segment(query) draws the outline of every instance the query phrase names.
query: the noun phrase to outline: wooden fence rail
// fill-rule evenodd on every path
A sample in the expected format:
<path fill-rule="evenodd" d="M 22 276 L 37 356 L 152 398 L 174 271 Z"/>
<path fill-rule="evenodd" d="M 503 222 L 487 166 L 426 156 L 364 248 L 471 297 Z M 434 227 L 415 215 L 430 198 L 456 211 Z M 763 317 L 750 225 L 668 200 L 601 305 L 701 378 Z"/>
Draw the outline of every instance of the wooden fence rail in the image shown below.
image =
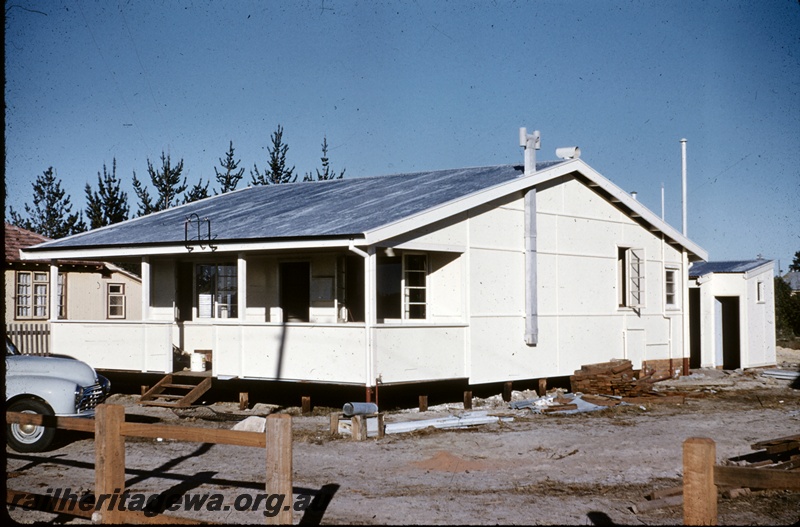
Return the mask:
<path fill-rule="evenodd" d="M 118 495 L 124 490 L 125 474 L 125 437 L 161 438 L 182 441 L 258 447 L 266 449 L 266 491 L 268 495 L 280 494 L 292 500 L 292 416 L 285 414 L 268 415 L 266 422 L 266 433 L 138 423 L 125 422 L 124 406 L 103 403 L 97 407 L 94 419 L 59 417 L 6 412 L 7 423 L 33 424 L 86 432 L 95 432 L 95 496 Z M 142 523 L 207 523 L 184 518 L 177 518 L 164 515 L 146 516 L 142 512 L 100 507 L 90 515 L 94 521 L 104 524 Z M 287 525 L 292 523 L 292 507 L 284 507 L 274 516 L 266 518 L 267 524 Z M 8 490 L 7 503 L 14 494 L 19 495 L 24 493 Z"/>
<path fill-rule="evenodd" d="M 741 488 L 800 490 L 800 473 L 793 471 L 763 468 L 715 465 L 716 457 L 716 445 L 712 439 L 693 437 L 685 440 L 683 447 L 683 505 L 685 525 L 717 525 L 717 500 L 718 486 Z"/>
<path fill-rule="evenodd" d="M 12 323 L 6 325 L 6 334 L 23 354 L 30 355 L 49 355 L 49 344 L 50 326 L 46 323 Z"/>

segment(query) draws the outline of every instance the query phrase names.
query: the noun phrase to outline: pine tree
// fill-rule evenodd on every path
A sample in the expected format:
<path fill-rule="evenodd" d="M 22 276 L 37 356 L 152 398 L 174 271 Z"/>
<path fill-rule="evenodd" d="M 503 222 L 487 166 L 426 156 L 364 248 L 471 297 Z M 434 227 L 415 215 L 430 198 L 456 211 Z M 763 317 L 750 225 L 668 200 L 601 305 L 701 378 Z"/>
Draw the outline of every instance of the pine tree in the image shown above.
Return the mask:
<path fill-rule="evenodd" d="M 200 200 L 209 197 L 208 188 L 210 181 L 203 185 L 202 182 L 202 177 L 199 182 L 196 184 L 185 194 L 183 203 L 185 204 Z"/>
<path fill-rule="evenodd" d="M 283 128 L 279 124 L 277 128 L 271 136 L 272 146 L 269 150 L 269 160 L 268 167 L 262 175 L 254 163 L 254 169 L 251 173 L 252 181 L 253 185 L 261 185 L 291 183 L 295 182 L 298 176 L 294 174 L 294 165 L 289 169 L 286 168 L 286 155 L 288 151 L 288 145 L 284 144 L 282 140 Z"/>
<path fill-rule="evenodd" d="M 789 271 L 800 272 L 800 251 L 797 251 L 794 256 L 793 262 L 792 263 L 789 267 Z"/>
<path fill-rule="evenodd" d="M 220 166 L 226 171 L 220 172 L 215 166 L 216 180 L 220 186 L 220 193 L 225 193 L 235 190 L 236 186 L 243 176 L 244 168 L 238 169 L 238 166 L 241 160 L 234 161 L 234 148 L 231 140 L 229 148 L 224 160 L 219 157 Z M 218 194 L 216 188 L 214 191 L 215 195 Z"/>
<path fill-rule="evenodd" d="M 11 222 L 16 225 L 54 239 L 60 238 L 85 231 L 86 227 L 82 212 L 71 214 L 72 206 L 71 199 L 61 187 L 61 179 L 56 179 L 53 167 L 49 167 L 42 175 L 38 176 L 33 186 L 33 207 L 26 203 L 23 207 L 28 217 L 24 218 L 11 208 L 10 210 Z"/>
<path fill-rule="evenodd" d="M 87 183 L 85 189 L 87 205 L 85 210 L 90 229 L 100 228 L 127 220 L 130 212 L 126 193 L 121 190 L 120 186 L 121 182 L 116 175 L 116 159 L 114 158 L 112 164 L 112 172 L 108 174 L 106 164 L 103 165 L 103 174 L 98 173 L 98 191 L 92 191 L 91 186 Z"/>
<path fill-rule="evenodd" d="M 186 191 L 187 187 L 186 178 L 181 179 L 184 163 L 183 158 L 174 168 L 171 163 L 171 158 L 162 151 L 161 159 L 162 163 L 160 170 L 156 170 L 148 158 L 148 172 L 151 182 L 157 193 L 157 199 L 153 201 L 147 188 L 137 178 L 134 171 L 133 182 L 134 190 L 139 200 L 139 216 L 167 209 L 178 204 L 178 196 Z"/>
<path fill-rule="evenodd" d="M 322 147 L 322 155 L 321 159 L 322 167 L 322 172 L 318 169 L 316 169 L 316 181 L 339 179 L 343 179 L 346 169 L 343 169 L 337 176 L 337 173 L 331 169 L 328 154 L 328 145 L 326 136 L 324 136 Z M 315 179 L 313 175 L 309 172 L 305 174 L 303 181 L 314 181 Z"/>

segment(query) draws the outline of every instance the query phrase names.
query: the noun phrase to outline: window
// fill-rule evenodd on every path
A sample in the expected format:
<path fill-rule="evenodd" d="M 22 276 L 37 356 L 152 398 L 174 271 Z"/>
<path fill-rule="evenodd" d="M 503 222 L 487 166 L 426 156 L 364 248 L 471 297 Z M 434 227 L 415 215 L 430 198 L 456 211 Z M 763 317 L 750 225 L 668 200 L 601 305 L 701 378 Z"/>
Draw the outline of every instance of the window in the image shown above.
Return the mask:
<path fill-rule="evenodd" d="M 238 318 L 237 281 L 237 266 L 233 264 L 214 265 L 210 264 L 198 264 L 196 270 L 196 280 L 198 300 L 198 318 Z"/>
<path fill-rule="evenodd" d="M 405 254 L 404 258 L 403 281 L 403 319 L 426 319 L 426 309 L 427 291 L 426 287 L 427 273 L 427 256 L 422 254 Z"/>
<path fill-rule="evenodd" d="M 377 256 L 376 261 L 376 313 L 378 320 L 393 319 L 400 319 L 402 303 L 401 293 L 402 271 L 402 259 L 398 256 Z"/>
<path fill-rule="evenodd" d="M 639 308 L 645 307 L 645 268 L 644 251 L 641 249 L 619 247 L 617 256 L 618 262 L 618 307 Z"/>
<path fill-rule="evenodd" d="M 758 281 L 757 284 L 757 302 L 760 303 L 764 303 L 765 301 L 765 291 L 764 289 L 765 285 L 763 281 Z"/>
<path fill-rule="evenodd" d="M 107 286 L 107 318 L 125 318 L 126 314 L 126 309 L 125 284 L 115 284 L 109 283 Z"/>
<path fill-rule="evenodd" d="M 677 271 L 673 269 L 667 269 L 665 272 L 665 299 L 666 307 L 675 309 L 678 308 L 677 299 Z"/>
<path fill-rule="evenodd" d="M 16 318 L 21 319 L 48 319 L 49 278 L 49 274 L 45 272 L 29 271 L 18 271 L 16 278 L 16 295 L 15 308 Z"/>
<path fill-rule="evenodd" d="M 377 318 L 381 320 L 390 319 L 415 320 L 425 320 L 427 316 L 427 289 L 428 259 L 426 254 L 406 254 L 402 256 L 377 256 L 376 266 Z"/>
<path fill-rule="evenodd" d="M 58 319 L 66 319 L 66 276 L 59 272 L 57 281 L 58 289 Z"/>

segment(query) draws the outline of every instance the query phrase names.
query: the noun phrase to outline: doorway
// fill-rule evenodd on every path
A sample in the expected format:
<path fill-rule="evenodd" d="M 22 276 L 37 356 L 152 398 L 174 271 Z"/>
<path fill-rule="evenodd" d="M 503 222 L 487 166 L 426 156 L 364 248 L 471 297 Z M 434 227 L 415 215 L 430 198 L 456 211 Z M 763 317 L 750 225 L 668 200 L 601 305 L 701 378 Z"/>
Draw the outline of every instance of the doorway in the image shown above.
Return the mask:
<path fill-rule="evenodd" d="M 282 262 L 280 266 L 280 305 L 283 311 L 283 322 L 309 322 L 310 318 L 310 262 Z"/>
<path fill-rule="evenodd" d="M 739 296 L 726 296 L 724 297 L 715 297 L 715 333 L 716 353 L 715 362 L 717 366 L 721 365 L 724 370 L 734 370 L 739 368 L 741 364 L 740 333 L 740 319 Z"/>
<path fill-rule="evenodd" d="M 701 323 L 700 300 L 700 288 L 689 288 L 689 331 L 690 353 L 690 360 L 689 367 L 692 369 L 700 368 L 702 363 L 701 344 Z"/>

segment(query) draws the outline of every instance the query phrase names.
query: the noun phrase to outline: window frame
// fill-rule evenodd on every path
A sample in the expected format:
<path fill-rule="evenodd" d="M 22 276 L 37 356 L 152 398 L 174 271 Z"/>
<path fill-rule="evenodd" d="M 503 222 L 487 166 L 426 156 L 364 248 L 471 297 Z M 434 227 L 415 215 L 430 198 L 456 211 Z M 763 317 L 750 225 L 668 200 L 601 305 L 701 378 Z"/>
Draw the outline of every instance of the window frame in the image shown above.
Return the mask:
<path fill-rule="evenodd" d="M 681 310 L 681 303 L 679 300 L 681 299 L 678 274 L 680 268 L 667 266 L 664 270 L 664 304 L 666 309 L 671 310 Z M 671 293 L 669 290 L 670 283 L 672 284 L 673 290 Z M 671 274 L 673 278 L 671 282 L 670 282 L 669 277 Z M 670 302 L 670 296 L 672 296 L 672 302 Z"/>
<path fill-rule="evenodd" d="M 17 270 L 15 274 L 14 291 L 14 309 L 15 319 L 20 320 L 49 320 L 49 273 L 43 271 L 33 270 L 28 271 L 24 270 Z M 24 284 L 20 282 L 21 277 L 28 277 L 28 282 Z M 26 291 L 21 293 L 21 287 L 25 287 Z M 39 288 L 43 288 L 43 294 Z M 26 313 L 21 313 L 22 309 Z M 40 299 L 44 300 L 43 304 Z"/>
<path fill-rule="evenodd" d="M 403 321 L 423 321 L 428 320 L 429 294 L 429 286 L 428 282 L 430 267 L 430 260 L 427 253 L 419 252 L 404 252 L 402 256 L 401 289 L 401 297 L 402 301 L 401 312 Z M 408 259 L 422 256 L 424 260 L 423 269 L 413 269 L 409 268 Z M 422 291 L 423 301 L 415 300 L 411 300 L 412 291 Z M 412 316 L 412 306 L 422 306 L 422 316 Z M 422 285 L 418 285 L 416 280 L 409 280 L 414 275 L 422 275 Z M 415 282 L 415 285 L 409 285 L 409 282 Z"/>
<path fill-rule="evenodd" d="M 762 280 L 758 280 L 756 283 L 756 303 L 762 304 L 766 302 L 765 296 L 766 296 L 765 286 L 765 282 Z"/>
<path fill-rule="evenodd" d="M 618 246 L 617 251 L 617 299 L 618 309 L 642 309 L 646 307 L 646 256 L 643 248 Z"/>
<path fill-rule="evenodd" d="M 194 280 L 195 300 L 197 308 L 196 319 L 212 320 L 219 319 L 233 319 L 238 318 L 238 266 L 236 262 L 224 261 L 226 262 L 208 262 L 195 264 L 194 273 Z M 201 271 L 203 267 L 213 268 L 213 277 L 210 282 L 211 292 L 201 292 L 199 281 Z M 200 301 L 202 295 L 209 296 L 209 315 L 204 315 L 201 311 L 201 306 L 205 304 Z M 220 302 L 220 296 L 227 294 L 227 302 Z M 233 270 L 229 273 L 220 273 L 223 268 Z M 229 286 L 220 288 L 221 279 Z M 226 316 L 222 318 L 223 306 L 225 309 Z"/>
<path fill-rule="evenodd" d="M 116 282 L 106 284 L 106 319 L 125 319 L 127 314 L 125 284 Z M 121 314 L 112 314 L 112 308 L 121 308 Z M 121 299 L 121 304 L 112 304 L 112 299 Z M 112 292 L 112 288 L 119 287 L 121 291 L 117 292 Z"/>

